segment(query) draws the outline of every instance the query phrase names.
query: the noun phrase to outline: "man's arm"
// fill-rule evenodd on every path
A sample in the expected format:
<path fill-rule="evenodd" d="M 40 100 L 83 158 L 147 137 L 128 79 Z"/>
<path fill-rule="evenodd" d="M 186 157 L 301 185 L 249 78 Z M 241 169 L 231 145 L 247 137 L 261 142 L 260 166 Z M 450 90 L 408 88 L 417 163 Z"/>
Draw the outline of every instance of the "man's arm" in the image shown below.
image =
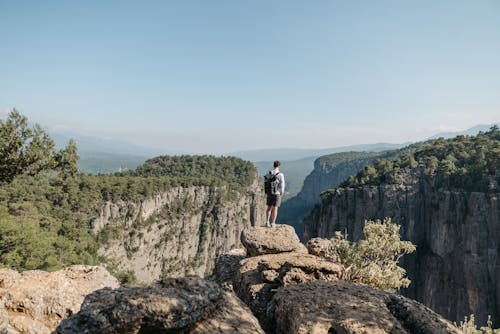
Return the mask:
<path fill-rule="evenodd" d="M 280 195 L 283 196 L 285 191 L 285 178 L 283 173 L 280 173 L 278 177 L 280 178 Z"/>

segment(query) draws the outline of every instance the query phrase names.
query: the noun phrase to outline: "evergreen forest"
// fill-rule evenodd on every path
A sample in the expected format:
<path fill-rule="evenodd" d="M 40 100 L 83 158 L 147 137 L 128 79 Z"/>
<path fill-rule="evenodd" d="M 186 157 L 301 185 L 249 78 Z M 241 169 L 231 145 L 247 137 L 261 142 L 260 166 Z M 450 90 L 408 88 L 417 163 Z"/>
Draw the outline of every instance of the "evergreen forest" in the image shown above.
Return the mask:
<path fill-rule="evenodd" d="M 492 126 L 489 131 L 481 132 L 475 136 L 459 136 L 449 139 L 439 138 L 431 141 L 415 144 L 403 149 L 397 157 L 388 159 L 378 159 L 374 164 L 367 166 L 355 176 L 351 176 L 337 188 L 325 192 L 323 196 L 333 193 L 341 192 L 343 188 L 366 186 L 375 186 L 381 184 L 400 184 L 405 174 L 418 168 L 428 181 L 432 182 L 435 187 L 439 189 L 474 192 L 498 192 L 500 181 L 500 129 L 496 126 Z"/>
<path fill-rule="evenodd" d="M 99 238 L 91 231 L 91 222 L 100 215 L 101 209 L 106 201 L 139 201 L 175 187 L 204 186 L 224 187 L 231 191 L 241 191 L 255 180 L 257 171 L 253 164 L 234 157 L 194 156 L 163 156 L 150 159 L 134 170 L 113 174 L 91 175 L 79 172 L 77 168 L 78 154 L 76 143 L 71 139 L 65 149 L 56 150 L 53 140 L 39 125 L 31 125 L 26 117 L 14 109 L 5 120 L 0 120 L 0 266 L 21 271 L 35 269 L 53 271 L 72 264 L 96 264 L 106 260 L 97 257 Z"/>

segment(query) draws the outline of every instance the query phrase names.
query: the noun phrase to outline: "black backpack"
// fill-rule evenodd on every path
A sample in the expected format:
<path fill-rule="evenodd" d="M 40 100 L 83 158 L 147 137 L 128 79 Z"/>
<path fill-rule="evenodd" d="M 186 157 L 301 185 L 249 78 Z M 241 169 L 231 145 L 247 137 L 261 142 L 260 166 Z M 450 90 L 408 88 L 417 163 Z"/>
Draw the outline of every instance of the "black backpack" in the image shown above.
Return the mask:
<path fill-rule="evenodd" d="M 266 194 L 269 195 L 274 195 L 278 192 L 280 181 L 278 177 L 277 176 L 281 173 L 274 174 L 270 171 L 267 175 L 264 176 L 264 189 Z"/>

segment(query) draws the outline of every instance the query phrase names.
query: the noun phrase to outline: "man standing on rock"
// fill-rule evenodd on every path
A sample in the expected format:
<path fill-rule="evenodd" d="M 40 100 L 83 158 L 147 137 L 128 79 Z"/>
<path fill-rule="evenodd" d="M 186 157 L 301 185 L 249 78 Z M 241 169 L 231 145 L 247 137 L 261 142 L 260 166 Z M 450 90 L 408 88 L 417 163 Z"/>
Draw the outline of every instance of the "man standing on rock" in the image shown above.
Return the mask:
<path fill-rule="evenodd" d="M 274 169 L 270 171 L 265 177 L 265 189 L 267 197 L 266 224 L 267 227 L 275 227 L 278 213 L 278 209 L 281 203 L 281 200 L 285 190 L 285 179 L 283 173 L 280 172 L 280 165 L 281 165 L 279 161 L 274 161 Z M 272 223 L 270 223 L 271 213 L 272 215 Z"/>

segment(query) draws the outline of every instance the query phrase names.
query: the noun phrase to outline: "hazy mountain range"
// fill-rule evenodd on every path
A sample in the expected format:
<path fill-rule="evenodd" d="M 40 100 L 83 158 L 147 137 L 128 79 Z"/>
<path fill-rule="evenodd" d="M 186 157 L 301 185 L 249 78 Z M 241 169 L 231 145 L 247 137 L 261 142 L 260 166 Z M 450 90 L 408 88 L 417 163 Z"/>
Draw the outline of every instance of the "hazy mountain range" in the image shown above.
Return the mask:
<path fill-rule="evenodd" d="M 169 155 L 192 154 L 194 152 L 184 152 L 138 145 L 122 140 L 115 140 L 54 130 L 49 130 L 51 137 L 55 140 L 58 147 L 64 147 L 70 138 L 74 138 L 79 149 L 80 157 L 79 166 L 82 171 L 90 173 L 106 173 L 135 168 L 149 158 L 160 155 Z M 371 151 L 375 152 L 400 148 L 410 144 L 410 141 L 405 143 L 386 143 L 366 144 L 318 149 L 284 148 L 277 148 L 229 152 L 222 155 L 229 156 L 235 156 L 256 163 L 260 173 L 265 173 L 273 161 L 278 159 L 283 162 L 283 170 L 290 174 L 289 191 L 293 194 L 299 191 L 305 177 L 312 170 L 314 161 L 317 157 L 334 153 L 350 151 Z M 438 133 L 428 139 L 433 139 L 441 137 L 448 138 L 460 135 L 473 135 L 487 130 L 493 125 L 489 125 L 478 125 L 463 131 Z"/>
<path fill-rule="evenodd" d="M 436 139 L 440 137 L 442 137 L 446 139 L 455 137 L 459 135 L 468 135 L 470 136 L 478 134 L 481 131 L 485 132 L 486 131 L 490 129 L 493 125 L 499 126 L 500 124 L 480 124 L 468 129 L 463 131 L 451 132 L 447 132 L 439 133 L 429 138 L 430 139 Z"/>
<path fill-rule="evenodd" d="M 317 157 L 328 154 L 350 151 L 383 151 L 391 149 L 396 149 L 410 144 L 410 142 L 399 144 L 384 143 L 366 144 L 346 146 L 321 149 L 305 149 L 285 148 L 254 150 L 242 151 L 227 153 L 230 155 L 236 156 L 249 161 L 272 161 L 277 160 L 290 161 L 313 157 Z"/>

